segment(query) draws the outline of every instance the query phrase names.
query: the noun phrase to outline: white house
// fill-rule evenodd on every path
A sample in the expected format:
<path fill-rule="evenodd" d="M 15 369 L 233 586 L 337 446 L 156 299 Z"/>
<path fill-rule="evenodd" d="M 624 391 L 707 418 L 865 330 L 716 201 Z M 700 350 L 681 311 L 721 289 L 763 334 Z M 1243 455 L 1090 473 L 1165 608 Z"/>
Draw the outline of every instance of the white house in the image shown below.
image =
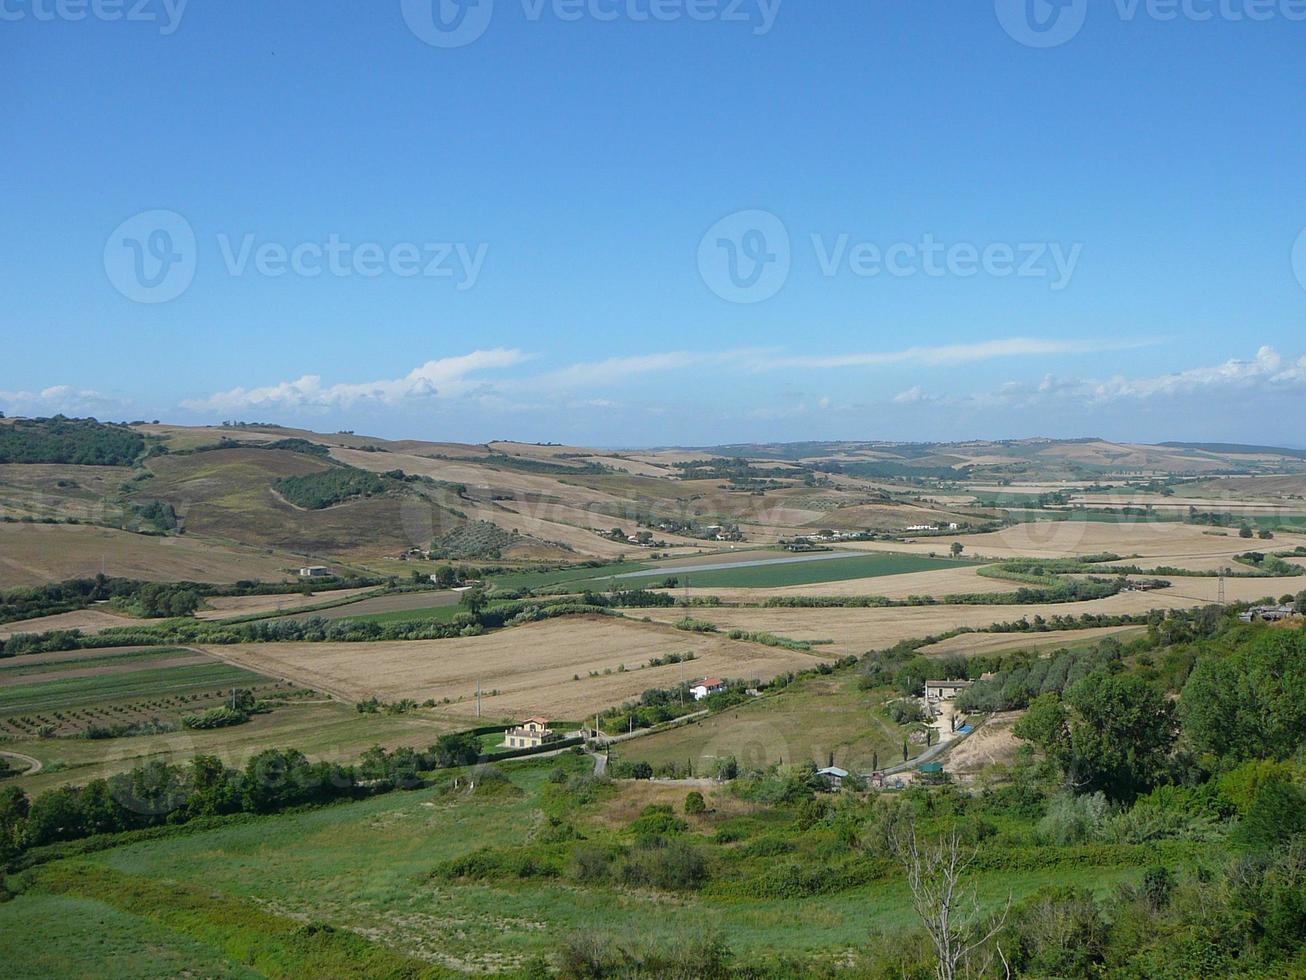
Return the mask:
<path fill-rule="evenodd" d="M 318 577 L 326 577 L 330 576 L 330 571 L 328 567 L 324 566 L 305 566 L 300 568 L 298 572 L 299 576 L 303 578 Z"/>
<path fill-rule="evenodd" d="M 700 701 L 706 698 L 710 695 L 726 690 L 727 686 L 726 682 L 721 679 L 712 677 L 706 678 L 691 687 L 690 691 L 696 701 Z"/>

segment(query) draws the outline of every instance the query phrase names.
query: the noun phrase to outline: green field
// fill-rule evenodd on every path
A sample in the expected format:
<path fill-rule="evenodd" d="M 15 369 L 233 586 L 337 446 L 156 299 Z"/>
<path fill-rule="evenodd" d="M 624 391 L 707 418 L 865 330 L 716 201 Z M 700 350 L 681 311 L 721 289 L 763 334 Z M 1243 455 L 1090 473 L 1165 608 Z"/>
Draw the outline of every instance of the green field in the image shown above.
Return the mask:
<path fill-rule="evenodd" d="M 846 672 L 834 675 L 813 677 L 794 683 L 779 696 L 766 697 L 686 725 L 633 741 L 619 747 L 620 757 L 629 761 L 646 761 L 653 765 L 693 762 L 694 772 L 709 772 L 718 757 L 733 756 L 744 766 L 761 768 L 781 760 L 786 764 L 811 761 L 825 767 L 833 753 L 834 764 L 855 771 L 870 771 L 877 757 L 882 768 L 901 761 L 906 730 L 884 716 L 885 691 L 859 691 L 856 674 Z M 920 754 L 924 746 L 911 745 L 910 755 Z"/>
<path fill-rule="evenodd" d="M 296 748 L 314 760 L 353 761 L 373 746 L 428 748 L 443 732 L 467 728 L 472 722 L 425 710 L 400 715 L 360 714 L 354 707 L 333 702 L 317 703 L 304 702 L 281 706 L 267 714 L 255 715 L 245 724 L 223 729 L 177 732 L 101 740 L 70 738 L 35 739 L 1 743 L 8 749 L 38 758 L 48 767 L 38 775 L 21 777 L 18 781 L 30 794 L 64 784 L 83 784 L 160 758 L 179 765 L 187 764 L 195 754 L 215 755 L 231 766 L 242 766 L 254 755 L 266 748 Z"/>
<path fill-rule="evenodd" d="M 493 576 L 489 581 L 493 587 L 504 590 L 542 589 L 569 583 L 586 581 L 601 576 L 615 575 L 657 567 L 652 562 L 614 562 L 599 566 L 578 566 L 547 571 L 510 573 Z"/>
<path fill-rule="evenodd" d="M 832 582 L 936 570 L 974 564 L 969 562 L 902 554 L 869 554 L 862 556 L 801 562 L 772 563 L 694 572 L 680 572 L 672 568 L 642 576 L 627 578 L 594 577 L 587 581 L 575 583 L 577 587 L 606 588 L 611 584 L 621 588 L 638 588 L 658 585 L 669 577 L 675 577 L 681 587 L 688 584 L 696 588 L 771 588 Z"/>
<path fill-rule="evenodd" d="M 144 699 L 171 698 L 224 688 L 255 686 L 268 683 L 270 678 L 216 661 L 210 664 L 161 668 L 143 667 L 126 673 L 101 674 L 0 687 L 0 717 L 40 712 L 67 711 L 115 702 Z M 61 673 L 70 672 L 70 665 L 61 665 Z M 172 656 L 185 656 L 185 651 L 174 651 Z"/>
<path fill-rule="evenodd" d="M 590 885 L 540 875 L 451 881 L 433 875 L 442 863 L 486 847 L 509 851 L 526 844 L 546 802 L 552 761 L 503 767 L 516 788 L 482 797 L 434 790 L 395 793 L 365 801 L 238 823 L 229 827 L 125 846 L 38 870 L 31 891 L 0 907 L 0 955 L 17 975 L 36 971 L 52 954 L 24 941 L 24 928 L 49 911 L 88 898 L 112 906 L 115 943 L 134 950 L 139 975 L 164 975 L 187 957 L 203 969 L 205 954 L 255 966 L 268 975 L 301 975 L 315 962 L 318 975 L 375 975 L 394 968 L 393 957 L 415 957 L 446 967 L 495 972 L 519 969 L 530 956 L 550 954 L 566 936 L 596 927 L 605 936 L 639 938 L 670 946 L 703 929 L 719 930 L 741 958 L 762 960 L 785 954 L 826 959 L 832 951 L 863 946 L 875 930 L 899 930 L 915 925 L 905 886 L 897 877 L 820 894 L 789 898 L 731 897 Z M 1100 893 L 1139 872 L 1113 852 L 1109 862 L 1088 857 L 1053 867 L 985 870 L 976 875 L 979 896 L 990 908 L 1048 886 L 1077 881 Z M 764 874 L 782 857 L 747 858 L 711 841 L 717 826 L 731 817 L 724 812 L 701 817 L 690 839 L 737 874 Z M 790 838 L 800 853 L 829 846 L 827 834 L 795 832 L 785 810 L 744 817 L 749 836 Z M 565 811 L 593 842 L 629 839 L 602 817 L 618 802 L 610 794 L 657 792 L 646 783 L 604 794 L 599 805 Z M 71 949 L 94 943 L 95 919 L 65 919 L 57 928 Z M 348 930 L 364 934 L 334 964 L 322 960 L 345 952 L 304 947 L 306 938 L 349 935 Z M 306 921 L 332 926 L 335 933 L 304 933 Z M 588 760 L 567 760 L 573 772 L 588 767 Z M 726 797 L 712 803 L 739 812 Z"/>

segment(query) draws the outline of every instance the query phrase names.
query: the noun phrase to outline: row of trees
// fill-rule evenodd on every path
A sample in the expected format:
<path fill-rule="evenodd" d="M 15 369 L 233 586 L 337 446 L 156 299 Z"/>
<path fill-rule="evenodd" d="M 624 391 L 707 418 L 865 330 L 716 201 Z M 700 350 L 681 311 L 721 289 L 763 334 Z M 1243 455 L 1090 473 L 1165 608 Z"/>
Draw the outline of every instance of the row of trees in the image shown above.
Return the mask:
<path fill-rule="evenodd" d="M 446 734 L 426 751 L 403 748 L 390 752 L 376 746 L 354 766 L 309 761 L 299 750 L 267 749 L 254 756 L 242 770 L 230 768 L 215 756 L 197 756 L 189 765 L 175 766 L 156 760 L 127 772 L 81 786 L 52 789 L 30 800 L 18 785 L 0 789 L 0 861 L 11 859 L 25 849 L 102 834 L 184 823 L 197 818 L 241 813 L 268 814 L 343 798 L 356 798 L 397 788 L 415 788 L 424 784 L 420 773 L 436 769 L 475 764 L 482 755 L 480 741 L 470 733 Z"/>

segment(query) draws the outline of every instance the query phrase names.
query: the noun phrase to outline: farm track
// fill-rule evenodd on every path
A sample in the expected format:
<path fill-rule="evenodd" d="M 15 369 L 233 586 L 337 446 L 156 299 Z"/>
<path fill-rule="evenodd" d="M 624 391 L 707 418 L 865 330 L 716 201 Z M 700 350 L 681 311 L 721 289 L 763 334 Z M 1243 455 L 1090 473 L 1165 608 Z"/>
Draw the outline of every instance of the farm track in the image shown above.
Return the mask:
<path fill-rule="evenodd" d="M 19 753 L 7 751 L 0 751 L 0 757 L 15 759 L 30 766 L 20 775 L 27 776 L 35 775 L 43 770 L 44 764 L 39 759 Z"/>

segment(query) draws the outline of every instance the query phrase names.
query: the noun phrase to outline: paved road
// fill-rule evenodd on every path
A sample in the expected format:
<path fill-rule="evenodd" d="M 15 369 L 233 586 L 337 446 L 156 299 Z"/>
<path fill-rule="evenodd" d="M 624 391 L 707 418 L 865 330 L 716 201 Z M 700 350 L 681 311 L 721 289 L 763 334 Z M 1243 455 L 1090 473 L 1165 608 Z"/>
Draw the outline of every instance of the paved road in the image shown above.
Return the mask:
<path fill-rule="evenodd" d="M 17 760 L 30 766 L 22 775 L 33 775 L 40 772 L 43 768 L 43 763 L 37 759 L 23 754 L 5 751 L 6 752 L 0 752 L 0 756 Z"/>

